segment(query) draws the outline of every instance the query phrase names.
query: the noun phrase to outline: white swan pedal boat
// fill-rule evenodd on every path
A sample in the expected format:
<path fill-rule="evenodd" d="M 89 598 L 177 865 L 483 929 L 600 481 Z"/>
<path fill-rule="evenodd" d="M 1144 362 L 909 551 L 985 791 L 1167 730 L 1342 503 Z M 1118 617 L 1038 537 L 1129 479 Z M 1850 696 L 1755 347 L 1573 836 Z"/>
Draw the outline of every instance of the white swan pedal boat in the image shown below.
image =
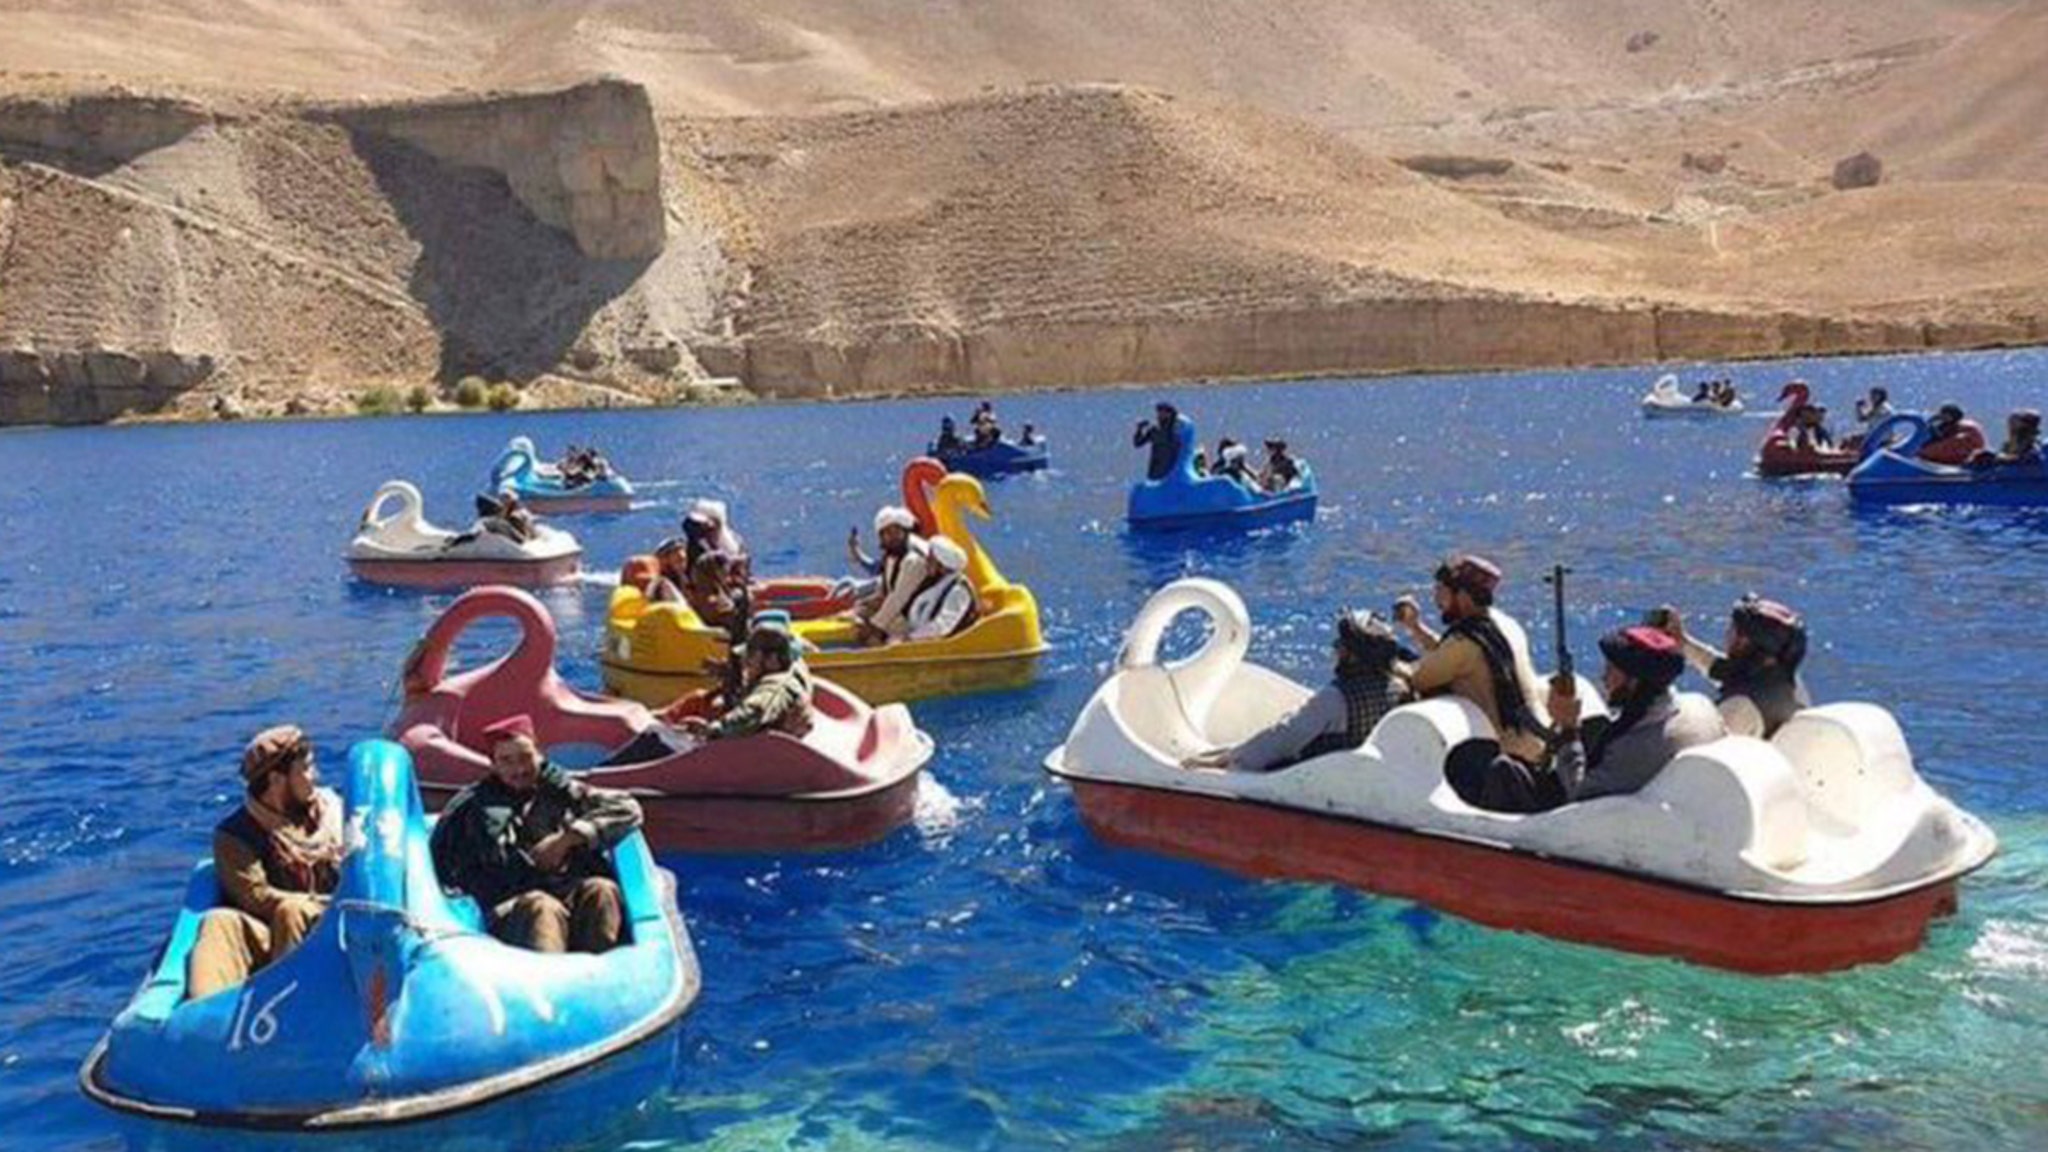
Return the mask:
<path fill-rule="evenodd" d="M 346 552 L 346 560 L 356 577 L 371 583 L 420 588 L 449 588 L 494 583 L 531 587 L 553 585 L 577 578 L 583 549 L 573 535 L 545 524 L 537 525 L 534 539 L 522 543 L 478 527 L 458 534 L 424 520 L 422 493 L 408 481 L 392 480 L 381 486 L 373 497 Z"/>
<path fill-rule="evenodd" d="M 1636 794 L 1591 799 L 1533 816 L 1490 812 L 1467 805 L 1443 779 L 1447 750 L 1470 738 L 1493 735 L 1483 714 L 1462 699 L 1440 698 L 1400 707 L 1383 719 L 1364 744 L 1267 774 L 1200 772 L 1179 766 L 1192 754 L 1238 742 L 1302 704 L 1310 690 L 1245 659 L 1251 623 L 1241 598 L 1217 581 L 1189 578 L 1158 591 L 1137 616 L 1114 674 L 1098 690 L 1045 767 L 1072 787 L 1084 821 L 1095 834 L 1113 843 L 1194 858 L 1254 876 L 1328 880 L 1418 902 L 1484 924 L 1754 973 L 1819 972 L 1894 958 L 1918 947 L 1931 920 L 1955 909 L 1957 881 L 1993 856 L 1997 839 L 1985 825 L 1938 794 L 1918 775 L 1900 730 L 1888 712 L 1871 704 L 1839 703 L 1800 712 L 1769 742 L 1733 736 L 1685 751 Z M 1214 627 L 1203 649 L 1181 661 L 1161 662 L 1159 640 L 1176 616 L 1191 610 L 1207 614 Z M 1581 699 L 1599 699 L 1582 680 Z"/>
<path fill-rule="evenodd" d="M 1666 374 L 1658 379 L 1639 404 L 1645 418 L 1703 418 L 1741 416 L 1746 411 L 1740 398 L 1726 405 L 1711 401 L 1696 401 L 1682 390 L 1676 375 Z"/>

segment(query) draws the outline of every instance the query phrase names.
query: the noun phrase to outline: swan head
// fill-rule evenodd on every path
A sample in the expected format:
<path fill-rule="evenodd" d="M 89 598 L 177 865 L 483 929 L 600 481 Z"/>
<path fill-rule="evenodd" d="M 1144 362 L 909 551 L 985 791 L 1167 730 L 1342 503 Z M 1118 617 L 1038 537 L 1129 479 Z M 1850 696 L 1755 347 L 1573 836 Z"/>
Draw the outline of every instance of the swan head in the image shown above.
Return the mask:
<path fill-rule="evenodd" d="M 1794 380 L 1787 383 L 1782 387 L 1778 398 L 1781 403 L 1790 400 L 1793 407 L 1802 407 L 1807 405 L 1811 396 L 1810 386 L 1804 380 Z"/>
<path fill-rule="evenodd" d="M 935 503 L 942 507 L 953 507 L 983 520 L 992 519 L 992 511 L 988 503 L 985 490 L 979 480 L 966 474 L 954 473 L 948 475 L 938 484 Z"/>

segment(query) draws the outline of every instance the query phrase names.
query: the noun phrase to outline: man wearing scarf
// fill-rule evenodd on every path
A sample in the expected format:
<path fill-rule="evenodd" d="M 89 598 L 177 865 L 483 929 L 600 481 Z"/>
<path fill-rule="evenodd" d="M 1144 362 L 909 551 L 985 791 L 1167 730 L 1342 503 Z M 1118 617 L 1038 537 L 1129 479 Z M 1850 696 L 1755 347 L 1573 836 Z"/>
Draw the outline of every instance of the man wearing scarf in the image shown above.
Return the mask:
<path fill-rule="evenodd" d="M 320 787 L 312 746 L 299 727 L 284 725 L 263 730 L 245 747 L 241 767 L 246 792 L 243 803 L 216 827 L 213 843 L 215 871 L 225 905 L 207 912 L 187 961 L 188 995 L 194 1000 L 237 985 L 302 942 L 325 909 L 338 879 L 343 850 L 341 798 L 332 790 Z"/>
<path fill-rule="evenodd" d="M 1718 686 L 1717 701 L 1723 722 L 1730 733 L 1768 739 L 1799 710 L 1811 706 L 1811 699 L 1798 672 L 1807 648 L 1807 630 L 1802 618 L 1787 605 L 1747 594 L 1732 607 L 1724 653 L 1689 635 L 1677 610 L 1667 605 L 1659 610 L 1665 632 L 1682 647 L 1687 661 Z"/>
<path fill-rule="evenodd" d="M 1434 584 L 1435 601 L 1447 629 L 1440 636 L 1422 622 L 1416 602 L 1406 596 L 1395 605 L 1395 617 L 1425 654 L 1409 678 L 1417 695 L 1424 698 L 1449 694 L 1469 700 L 1485 714 L 1497 734 L 1498 750 L 1526 763 L 1539 763 L 1546 754 L 1547 723 L 1537 703 L 1537 679 L 1530 659 L 1526 634 L 1517 621 L 1493 605 L 1502 570 L 1483 557 L 1457 554 L 1436 569 Z"/>
<path fill-rule="evenodd" d="M 589 786 L 542 758 L 531 718 L 522 713 L 484 728 L 492 760 L 492 774 L 460 791 L 448 804 L 433 832 L 430 845 L 437 874 L 443 886 L 468 894 L 482 906 L 491 933 L 509 943 L 543 952 L 601 952 L 620 942 L 624 925 L 621 895 L 606 853 L 643 822 L 640 804 L 627 792 Z"/>
<path fill-rule="evenodd" d="M 1384 716 L 1411 697 L 1402 659 L 1413 657 L 1399 646 L 1392 628 L 1370 611 L 1340 613 L 1332 643 L 1335 663 L 1332 680 L 1289 715 L 1232 748 L 1215 749 L 1190 758 L 1182 764 L 1189 769 L 1255 772 L 1275 771 L 1334 751 L 1360 748 Z"/>
<path fill-rule="evenodd" d="M 1485 760 L 1457 758 L 1446 769 L 1454 787 L 1470 804 L 1496 811 L 1541 813 L 1575 801 L 1632 793 L 1644 787 L 1683 750 L 1726 735 L 1718 714 L 1699 697 L 1679 698 L 1671 689 L 1686 664 L 1679 644 L 1659 628 L 1640 625 L 1611 632 L 1599 641 L 1606 663 L 1603 688 L 1611 714 L 1581 721 L 1582 703 L 1565 683 L 1554 684 L 1547 703 L 1556 729 L 1555 753 L 1548 765 L 1533 765 L 1505 756 Z"/>
<path fill-rule="evenodd" d="M 856 629 L 863 644 L 876 645 L 907 638 L 910 629 L 907 613 L 912 599 L 925 584 L 930 565 L 928 541 L 916 534 L 917 522 L 910 510 L 899 506 L 885 506 L 876 513 L 875 527 L 881 551 L 878 590 L 857 609 Z"/>

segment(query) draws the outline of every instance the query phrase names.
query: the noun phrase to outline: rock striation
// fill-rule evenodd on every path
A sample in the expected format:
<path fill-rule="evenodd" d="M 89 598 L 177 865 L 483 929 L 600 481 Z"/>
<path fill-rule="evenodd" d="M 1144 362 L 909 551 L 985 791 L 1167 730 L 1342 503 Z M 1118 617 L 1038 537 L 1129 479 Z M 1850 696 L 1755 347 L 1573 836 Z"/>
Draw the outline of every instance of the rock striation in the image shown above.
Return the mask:
<path fill-rule="evenodd" d="M 444 162 L 487 169 L 504 175 L 517 199 L 542 221 L 569 234 L 586 257 L 599 260 L 652 260 L 663 248 L 665 233 L 659 137 L 646 90 L 638 84 L 608 78 L 556 92 L 457 98 L 434 101 L 332 109 L 324 113 L 353 130 L 405 141 Z"/>

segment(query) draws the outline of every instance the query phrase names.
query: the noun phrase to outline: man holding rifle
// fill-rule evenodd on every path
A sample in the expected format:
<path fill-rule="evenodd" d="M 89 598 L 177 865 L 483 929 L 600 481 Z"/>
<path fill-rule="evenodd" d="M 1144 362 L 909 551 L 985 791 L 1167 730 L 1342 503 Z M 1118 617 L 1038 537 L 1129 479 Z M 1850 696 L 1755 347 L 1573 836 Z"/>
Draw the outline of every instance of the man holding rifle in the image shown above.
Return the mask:
<path fill-rule="evenodd" d="M 1619 629 L 1601 637 L 1600 647 L 1606 662 L 1602 683 L 1608 712 L 1585 718 L 1566 641 L 1563 609 L 1565 568 L 1552 571 L 1559 673 L 1551 680 L 1546 704 L 1551 728 L 1545 733 L 1547 755 L 1517 755 L 1528 742 L 1472 740 L 1451 749 L 1446 761 L 1446 778 L 1467 803 L 1495 811 L 1531 813 L 1550 810 L 1575 801 L 1635 792 L 1648 784 L 1680 751 L 1726 735 L 1718 713 L 1700 697 L 1679 697 L 1672 688 L 1686 666 L 1683 648 L 1663 630 L 1645 624 Z"/>

